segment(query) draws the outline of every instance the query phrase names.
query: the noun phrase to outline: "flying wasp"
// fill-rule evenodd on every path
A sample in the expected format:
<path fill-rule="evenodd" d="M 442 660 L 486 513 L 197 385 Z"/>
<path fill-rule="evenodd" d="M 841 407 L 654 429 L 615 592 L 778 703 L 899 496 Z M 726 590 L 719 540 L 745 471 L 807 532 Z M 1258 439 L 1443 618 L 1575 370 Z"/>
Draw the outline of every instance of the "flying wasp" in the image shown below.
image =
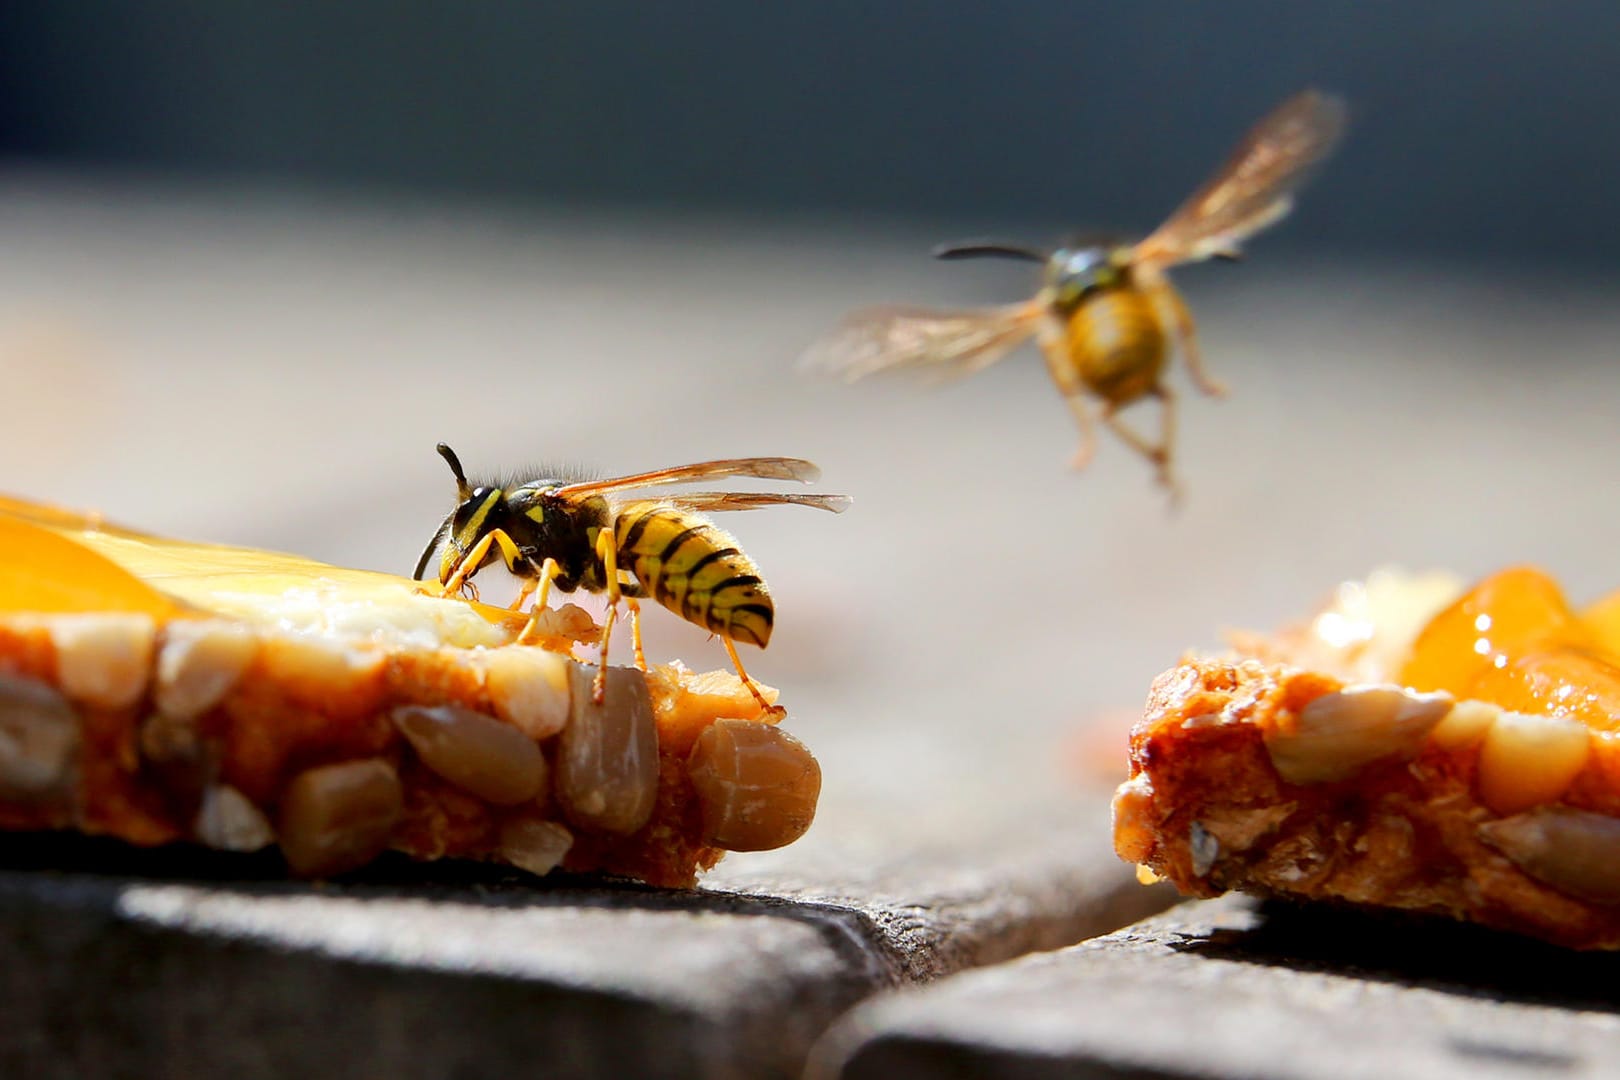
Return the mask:
<path fill-rule="evenodd" d="M 717 460 L 603 480 L 534 479 L 513 485 L 469 483 L 457 455 L 442 442 L 436 449 L 453 470 L 459 503 L 437 530 L 418 562 L 414 577 L 422 580 L 435 550 L 443 546 L 437 576 L 445 596 L 460 590 L 478 570 L 498 559 L 522 582 L 514 610 L 535 596 L 531 617 L 517 641 L 532 639 L 553 587 L 566 594 L 581 589 L 607 595 L 608 609 L 601 628 L 594 698 L 599 705 L 604 693 L 609 643 L 621 598 L 629 607 L 635 663 L 645 671 L 638 598 L 649 596 L 674 613 L 720 637 L 739 676 L 765 710 L 771 709 L 745 670 L 733 642 L 767 646 L 775 620 L 772 597 L 757 568 L 732 537 L 703 515 L 714 512 L 750 510 L 773 505 L 801 505 L 839 513 L 851 503 L 845 495 L 704 491 L 649 498 L 620 498 L 628 490 L 734 476 L 814 482 L 820 470 L 807 460 L 771 457 Z"/>
<path fill-rule="evenodd" d="M 1071 465 L 1082 469 L 1093 457 L 1097 437 L 1088 396 L 1100 400 L 1100 417 L 1128 446 L 1154 464 L 1158 480 L 1173 492 L 1172 455 L 1175 433 L 1174 396 L 1163 380 L 1172 338 L 1179 347 L 1195 385 L 1207 395 L 1224 396 L 1225 388 L 1205 372 L 1192 317 L 1166 274 L 1175 265 L 1213 258 L 1238 259 L 1241 242 L 1287 215 L 1294 191 L 1336 144 L 1345 123 L 1341 100 L 1310 90 L 1288 99 L 1251 129 L 1221 168 L 1155 231 L 1137 244 L 1092 240 L 1045 251 L 989 241 L 945 245 L 934 252 L 939 258 L 1004 257 L 1045 264 L 1043 283 L 1032 300 L 999 307 L 953 311 L 891 306 L 858 311 L 804 355 L 806 367 L 834 372 L 850 380 L 892 370 L 919 369 L 945 375 L 968 375 L 989 366 L 1031 337 L 1036 339 L 1051 377 L 1072 411 L 1082 439 Z M 1117 413 L 1146 396 L 1161 402 L 1161 431 L 1156 443 L 1124 423 Z"/>

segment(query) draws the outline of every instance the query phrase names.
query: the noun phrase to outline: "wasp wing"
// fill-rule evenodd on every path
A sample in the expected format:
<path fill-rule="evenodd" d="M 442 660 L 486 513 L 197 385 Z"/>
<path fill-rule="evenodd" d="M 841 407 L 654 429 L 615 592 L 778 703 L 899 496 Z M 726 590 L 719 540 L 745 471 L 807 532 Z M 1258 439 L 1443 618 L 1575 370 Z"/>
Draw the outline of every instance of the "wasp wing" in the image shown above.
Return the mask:
<path fill-rule="evenodd" d="M 1030 336 L 1045 313 L 1045 305 L 1035 300 L 1001 307 L 952 311 L 911 307 L 884 307 L 861 310 L 848 317 L 841 326 L 810 348 L 800 360 L 804 369 L 833 374 L 851 381 L 881 372 L 915 369 L 939 375 L 959 376 L 971 374 L 997 361 Z"/>
<path fill-rule="evenodd" d="M 700 513 L 752 510 L 777 505 L 797 505 L 841 513 L 851 505 L 852 499 L 848 495 L 829 494 L 755 493 L 733 492 L 689 492 L 656 499 L 632 500 L 619 504 L 624 509 L 653 504 L 670 505 Z"/>
<path fill-rule="evenodd" d="M 1345 126 L 1345 106 L 1339 98 L 1307 90 L 1287 100 L 1254 126 L 1219 170 L 1134 251 L 1134 262 L 1150 269 L 1163 269 L 1177 263 L 1201 260 L 1218 255 L 1235 255 L 1240 244 L 1248 237 L 1283 218 L 1291 208 L 1293 192 L 1334 148 Z"/>
<path fill-rule="evenodd" d="M 597 494 L 634 488 L 648 487 L 734 476 L 796 481 L 808 483 L 819 479 L 821 470 L 813 463 L 802 459 L 781 457 L 759 457 L 714 460 L 615 478 L 579 482 L 556 489 L 556 494 L 571 496 Z"/>

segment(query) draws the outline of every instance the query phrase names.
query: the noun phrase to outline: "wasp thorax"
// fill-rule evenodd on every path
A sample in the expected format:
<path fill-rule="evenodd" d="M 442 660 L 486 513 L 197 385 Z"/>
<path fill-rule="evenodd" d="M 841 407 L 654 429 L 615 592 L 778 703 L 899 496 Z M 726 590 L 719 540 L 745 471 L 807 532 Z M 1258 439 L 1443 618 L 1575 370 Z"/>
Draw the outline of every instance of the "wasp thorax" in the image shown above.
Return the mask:
<path fill-rule="evenodd" d="M 1092 291 L 1112 286 L 1120 280 L 1121 270 L 1114 260 L 1112 249 L 1102 246 L 1089 246 L 1081 248 L 1067 248 L 1056 251 L 1048 262 L 1047 275 L 1049 284 L 1056 293 L 1058 303 L 1065 306 L 1075 304 Z"/>

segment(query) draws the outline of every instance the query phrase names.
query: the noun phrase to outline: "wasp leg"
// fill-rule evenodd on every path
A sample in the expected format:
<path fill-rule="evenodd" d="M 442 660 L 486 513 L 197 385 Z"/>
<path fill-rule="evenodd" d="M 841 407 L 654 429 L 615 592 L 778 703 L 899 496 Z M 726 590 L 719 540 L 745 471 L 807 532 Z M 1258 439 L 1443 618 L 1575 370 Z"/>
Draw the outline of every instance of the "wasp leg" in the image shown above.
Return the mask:
<path fill-rule="evenodd" d="M 617 606 L 609 606 L 604 617 L 599 640 L 599 649 L 598 672 L 592 684 L 592 704 L 600 706 L 604 703 L 608 652 L 611 633 L 617 617 Z"/>
<path fill-rule="evenodd" d="M 778 717 L 785 717 L 786 713 L 785 707 L 768 703 L 746 671 L 731 639 L 723 635 L 719 635 L 737 672 L 739 677 L 767 715 Z"/>
<path fill-rule="evenodd" d="M 540 574 L 536 586 L 538 593 L 535 603 L 535 610 L 541 610 L 548 606 L 550 588 L 560 569 L 558 564 L 554 558 L 548 556 L 543 562 Z"/>
<path fill-rule="evenodd" d="M 448 596 L 459 590 L 479 567 L 493 542 L 494 533 L 490 533 L 484 536 L 463 558 L 458 564 L 451 577 L 440 583 L 440 596 Z"/>
<path fill-rule="evenodd" d="M 508 608 L 514 612 L 522 610 L 525 604 L 538 587 L 538 580 L 526 578 L 521 581 L 519 592 Z"/>
<path fill-rule="evenodd" d="M 1201 349 L 1198 343 L 1195 323 L 1189 309 L 1176 291 L 1168 284 L 1162 284 L 1153 289 L 1154 296 L 1169 310 L 1177 339 L 1191 378 L 1200 391 L 1211 397 L 1225 397 L 1228 392 L 1226 385 L 1210 376 L 1204 366 Z"/>
<path fill-rule="evenodd" d="M 441 596 L 448 596 L 470 583 L 469 579 L 480 568 L 492 545 L 498 545 L 504 560 L 510 565 L 514 565 L 521 557 L 518 547 L 502 529 L 494 529 L 482 537 L 459 563 L 454 573 L 442 583 Z M 475 586 L 473 599 L 477 598 Z"/>
<path fill-rule="evenodd" d="M 516 638 L 517 644 L 524 644 L 537 631 L 541 613 L 547 610 L 550 587 L 560 568 L 553 558 L 548 557 L 544 560 L 539 577 L 532 582 L 525 581 L 524 585 L 527 591 L 531 593 L 538 591 L 538 595 L 533 606 L 530 610 L 530 618 Z M 513 606 L 514 611 L 521 606 L 522 596 Z"/>
<path fill-rule="evenodd" d="M 637 668 L 644 672 L 648 670 L 643 647 L 641 629 L 641 611 L 639 602 L 634 597 L 626 596 L 625 600 L 629 613 L 634 656 Z"/>
<path fill-rule="evenodd" d="M 616 559 L 616 538 L 611 527 L 599 530 L 596 542 L 596 553 L 604 569 L 603 577 L 607 584 L 608 608 L 603 623 L 599 646 L 598 673 L 593 683 L 592 700 L 594 705 L 601 705 L 605 698 L 605 685 L 611 632 L 617 616 L 617 608 L 622 597 Z"/>
<path fill-rule="evenodd" d="M 1158 464 L 1157 481 L 1166 489 L 1172 507 L 1178 507 L 1182 497 L 1182 490 L 1179 481 L 1173 472 L 1174 448 L 1177 431 L 1176 399 L 1169 389 L 1161 385 L 1155 391 L 1161 402 L 1161 423 L 1160 446 L 1161 458 Z"/>
<path fill-rule="evenodd" d="M 1085 468 L 1094 456 L 1096 445 L 1095 426 L 1086 403 L 1086 389 L 1067 351 L 1067 347 L 1060 330 L 1044 325 L 1039 336 L 1039 344 L 1051 378 L 1062 394 L 1074 418 L 1082 441 L 1070 461 L 1070 468 L 1077 470 Z"/>
<path fill-rule="evenodd" d="M 1166 387 L 1157 386 L 1150 392 L 1161 399 L 1161 440 L 1156 446 L 1123 422 L 1117 414 L 1117 407 L 1112 403 L 1105 403 L 1102 414 L 1104 421 L 1129 447 L 1155 465 L 1157 481 L 1170 492 L 1172 501 L 1179 500 L 1179 489 L 1171 468 L 1176 430 L 1174 395 Z"/>

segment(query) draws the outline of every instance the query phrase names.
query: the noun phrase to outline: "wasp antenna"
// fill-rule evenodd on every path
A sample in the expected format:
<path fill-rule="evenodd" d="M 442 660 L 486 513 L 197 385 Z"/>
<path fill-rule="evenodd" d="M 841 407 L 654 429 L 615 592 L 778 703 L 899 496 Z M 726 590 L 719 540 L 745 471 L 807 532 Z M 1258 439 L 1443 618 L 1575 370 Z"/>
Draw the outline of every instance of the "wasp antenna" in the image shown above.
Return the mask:
<path fill-rule="evenodd" d="M 932 254 L 935 258 L 949 260 L 982 257 L 994 257 L 1009 258 L 1035 262 L 1045 262 L 1051 256 L 1047 253 L 1017 245 L 987 240 L 975 240 L 941 245 L 933 249 Z"/>
<path fill-rule="evenodd" d="M 446 443 L 439 443 L 436 447 L 437 453 L 446 460 L 453 472 L 458 488 L 458 497 L 463 500 L 470 498 L 472 489 L 464 474 L 463 468 L 455 452 Z"/>
<path fill-rule="evenodd" d="M 432 555 L 444 539 L 450 528 L 453 517 L 453 513 L 442 522 L 438 530 L 436 530 L 422 554 L 413 573 L 413 580 L 422 580 Z"/>

